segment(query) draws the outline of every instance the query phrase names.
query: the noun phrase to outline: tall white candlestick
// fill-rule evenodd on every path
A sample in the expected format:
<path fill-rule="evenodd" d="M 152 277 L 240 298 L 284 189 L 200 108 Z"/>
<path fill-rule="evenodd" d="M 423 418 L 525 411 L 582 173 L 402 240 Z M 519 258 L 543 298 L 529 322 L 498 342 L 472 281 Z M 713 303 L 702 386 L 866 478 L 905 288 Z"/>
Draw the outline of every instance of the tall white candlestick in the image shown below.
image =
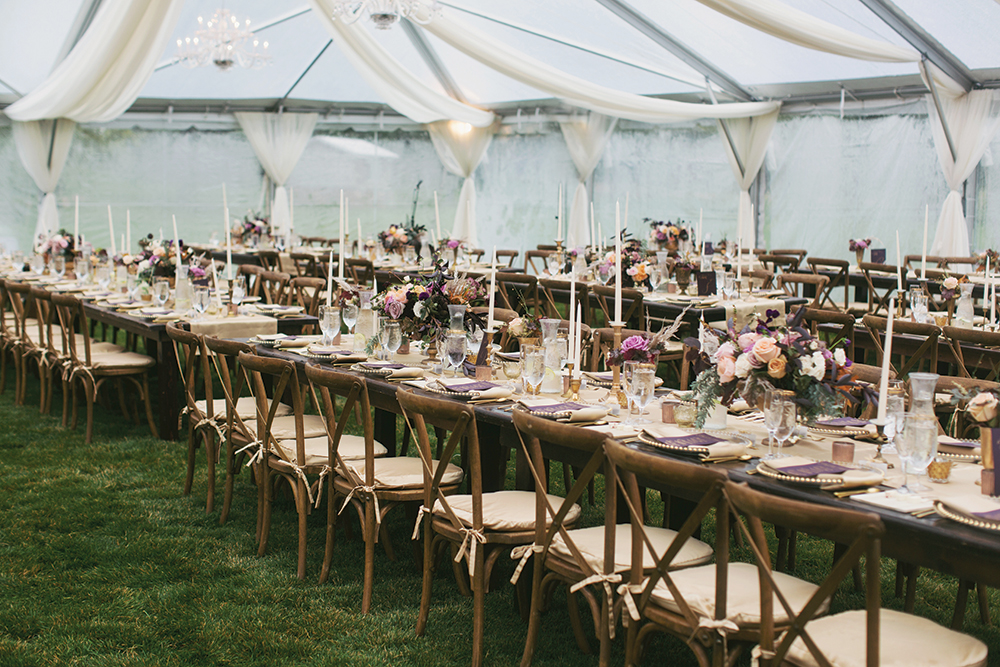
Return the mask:
<path fill-rule="evenodd" d="M 130 211 L 131 210 L 127 209 L 126 228 L 126 243 L 123 252 L 127 255 L 130 251 L 131 247 L 131 234 L 130 215 Z"/>
<path fill-rule="evenodd" d="M 901 294 L 903 290 L 902 274 L 903 265 L 900 247 L 898 228 L 896 231 L 897 259 L 897 289 Z"/>
<path fill-rule="evenodd" d="M 289 226 L 288 234 L 290 235 L 294 230 L 294 195 L 293 188 L 289 187 L 289 207 L 290 211 Z"/>
<path fill-rule="evenodd" d="M 345 198 L 344 207 L 345 231 L 345 235 L 344 242 L 346 242 L 349 235 L 349 198 Z"/>
<path fill-rule="evenodd" d="M 74 249 L 79 252 L 81 249 L 81 244 L 79 230 L 79 198 L 77 194 L 75 197 L 75 206 L 74 229 Z"/>
<path fill-rule="evenodd" d="M 568 314 L 569 326 L 568 336 L 570 348 L 568 351 L 571 359 L 573 358 L 573 351 L 572 347 L 575 342 L 574 332 L 576 293 L 576 273 L 571 271 L 571 281 L 569 303 L 569 310 Z"/>
<path fill-rule="evenodd" d="M 437 237 L 441 239 L 441 230 L 439 208 L 438 195 L 435 189 L 434 193 L 435 215 L 436 229 Z"/>
<path fill-rule="evenodd" d="M 591 231 L 591 247 L 596 249 L 596 238 L 595 219 L 593 201 L 591 201 L 590 204 Z"/>
<path fill-rule="evenodd" d="M 344 209 L 344 193 L 341 188 L 340 195 L 340 208 L 339 231 L 339 246 L 338 277 L 343 280 L 344 276 L 345 244 L 344 235 L 345 232 L 344 227 L 345 222 Z"/>
<path fill-rule="evenodd" d="M 929 205 L 925 205 L 925 217 L 923 233 L 922 255 L 921 264 L 921 281 L 926 280 L 926 264 L 927 250 L 928 228 Z"/>
<path fill-rule="evenodd" d="M 736 252 L 737 270 L 737 282 L 741 281 L 742 275 L 742 262 L 743 240 L 742 234 L 738 237 L 737 254 Z"/>
<path fill-rule="evenodd" d="M 111 256 L 113 257 L 117 255 L 117 251 L 115 243 L 115 238 L 113 222 L 111 208 L 109 204 L 108 207 L 109 227 L 109 231 L 111 250 Z"/>
<path fill-rule="evenodd" d="M 217 306 L 220 313 L 223 311 L 223 304 L 221 291 L 219 286 L 215 262 L 212 260 L 211 265 L 213 284 L 217 302 Z"/>
<path fill-rule="evenodd" d="M 227 241 L 227 254 L 226 275 L 226 279 L 228 280 L 232 279 L 233 275 L 232 252 L 232 237 L 231 232 L 228 232 L 226 237 Z M 228 222 L 229 218 L 229 211 L 227 207 L 225 210 L 225 215 L 227 222 L 226 227 L 229 231 L 229 226 Z"/>
<path fill-rule="evenodd" d="M 467 216 L 466 227 L 469 232 L 472 230 L 473 212 L 471 200 L 467 200 L 467 210 L 466 212 Z M 453 228 L 451 235 L 454 239 L 455 235 L 455 231 Z"/>
<path fill-rule="evenodd" d="M 162 242 L 164 238 L 163 230 L 161 226 L 159 229 L 159 240 Z"/>
<path fill-rule="evenodd" d="M 123 256 L 128 253 L 127 252 L 127 247 L 125 244 L 125 235 L 121 233 L 120 238 L 120 247 L 122 250 L 122 254 Z"/>
<path fill-rule="evenodd" d="M 987 254 L 986 261 L 986 278 L 987 282 L 985 292 L 985 296 L 990 300 L 990 328 L 993 329 L 995 324 L 995 289 L 992 277 L 989 257 Z"/>
<path fill-rule="evenodd" d="M 598 249 L 604 249 L 604 242 L 603 235 L 602 226 L 600 222 L 598 222 Z"/>
<path fill-rule="evenodd" d="M 558 192 L 557 224 L 556 241 L 563 241 L 563 224 L 562 220 L 563 198 L 563 186 L 560 182 Z"/>
<path fill-rule="evenodd" d="M 881 370 L 877 417 L 877 423 L 881 424 L 885 424 L 886 418 L 887 397 L 890 366 L 890 360 L 892 348 L 893 325 L 895 308 L 895 295 L 890 300 L 888 317 L 884 347 L 883 361 Z"/>
<path fill-rule="evenodd" d="M 575 344 L 574 365 L 574 369 L 572 377 L 578 377 L 582 369 L 580 368 L 581 360 L 582 334 L 581 336 L 582 314 L 582 309 L 577 309 L 577 318 L 575 328 Z"/>
<path fill-rule="evenodd" d="M 332 248 L 329 255 L 328 274 L 326 304 L 329 308 L 332 302 L 333 269 L 333 260 L 334 254 Z"/>
<path fill-rule="evenodd" d="M 173 227 L 174 239 L 176 258 L 176 267 L 179 268 L 182 263 L 182 258 L 177 225 L 176 216 L 172 214 Z"/>
<path fill-rule="evenodd" d="M 621 266 L 621 229 L 620 202 L 616 202 L 616 223 L 615 246 L 615 324 L 620 323 L 622 315 L 621 290 L 622 277 Z"/>
<path fill-rule="evenodd" d="M 357 234 L 358 256 L 360 257 L 362 253 L 363 247 L 363 238 L 362 234 L 361 221 L 359 217 L 357 220 Z"/>
<path fill-rule="evenodd" d="M 696 239 L 695 248 L 699 247 L 702 242 L 703 238 L 703 210 L 701 207 L 699 210 L 699 220 Z"/>
<path fill-rule="evenodd" d="M 224 182 L 222 185 L 223 209 L 228 209 L 227 197 L 226 192 L 226 186 Z"/>
<path fill-rule="evenodd" d="M 737 238 L 738 240 L 742 239 L 743 233 L 743 222 L 742 207 L 740 207 L 738 215 L 737 226 Z M 752 219 L 752 212 L 751 214 L 751 221 Z M 737 258 L 739 257 L 737 253 Z"/>
<path fill-rule="evenodd" d="M 496 275 L 496 246 L 494 246 L 491 261 L 490 285 L 488 311 L 487 330 L 492 331 L 493 325 L 495 305 L 495 297 L 496 289 L 495 285 Z"/>
<path fill-rule="evenodd" d="M 626 191 L 626 199 L 624 211 L 624 221 L 623 228 L 626 229 L 628 228 L 629 214 L 629 210 L 630 192 Z"/>

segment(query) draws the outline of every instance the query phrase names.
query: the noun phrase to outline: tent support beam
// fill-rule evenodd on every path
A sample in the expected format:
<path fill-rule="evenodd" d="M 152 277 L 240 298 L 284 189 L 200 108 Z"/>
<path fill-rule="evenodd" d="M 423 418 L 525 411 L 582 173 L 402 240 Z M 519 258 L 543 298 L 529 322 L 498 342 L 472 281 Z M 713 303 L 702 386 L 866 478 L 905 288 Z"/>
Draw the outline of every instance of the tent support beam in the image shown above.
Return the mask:
<path fill-rule="evenodd" d="M 924 61 L 921 61 L 920 66 L 924 73 L 929 87 L 936 111 L 944 132 L 953 161 L 957 161 L 957 155 L 952 135 L 940 101 L 938 90 L 931 73 L 926 68 Z"/>
<path fill-rule="evenodd" d="M 733 140 L 731 133 L 725 119 L 717 119 L 717 122 L 734 156 L 741 174 L 741 179 L 745 174 L 745 167 Z M 710 80 L 706 76 L 706 88 L 713 105 L 718 104 L 717 100 L 712 90 Z"/>
<path fill-rule="evenodd" d="M 743 101 L 757 101 L 751 92 L 730 76 L 704 58 L 629 4 L 624 0 L 595 0 L 600 4 L 640 32 L 702 74 L 728 93 Z"/>
<path fill-rule="evenodd" d="M 456 81 L 446 67 L 428 40 L 409 20 L 400 22 L 404 31 L 415 48 L 441 85 L 452 98 L 463 103 L 467 103 L 467 99 L 462 92 Z"/>
<path fill-rule="evenodd" d="M 278 102 L 277 105 L 279 108 L 301 81 L 321 57 L 333 42 L 334 40 L 330 39 L 300 75 L 285 94 Z"/>
<path fill-rule="evenodd" d="M 928 33 L 908 15 L 890 0 L 859 0 L 912 46 L 957 82 L 967 91 L 979 86 L 973 74 L 965 64 Z"/>

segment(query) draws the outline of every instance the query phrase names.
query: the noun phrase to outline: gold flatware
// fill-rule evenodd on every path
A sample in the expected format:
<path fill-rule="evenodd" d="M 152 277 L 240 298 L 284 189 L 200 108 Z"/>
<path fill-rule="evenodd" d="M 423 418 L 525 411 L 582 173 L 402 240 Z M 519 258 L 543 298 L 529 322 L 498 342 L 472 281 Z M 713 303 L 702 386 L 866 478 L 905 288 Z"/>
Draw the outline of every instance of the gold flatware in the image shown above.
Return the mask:
<path fill-rule="evenodd" d="M 881 489 L 874 487 L 870 487 L 863 489 L 853 489 L 834 492 L 834 495 L 838 498 L 844 498 L 856 495 L 881 492 Z"/>

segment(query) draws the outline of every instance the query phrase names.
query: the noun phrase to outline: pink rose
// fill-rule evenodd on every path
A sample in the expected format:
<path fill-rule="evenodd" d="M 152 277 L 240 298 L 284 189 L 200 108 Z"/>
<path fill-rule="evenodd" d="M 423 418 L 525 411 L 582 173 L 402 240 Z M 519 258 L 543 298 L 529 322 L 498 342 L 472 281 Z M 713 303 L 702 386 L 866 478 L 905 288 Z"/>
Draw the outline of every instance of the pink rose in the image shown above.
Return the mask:
<path fill-rule="evenodd" d="M 717 364 L 717 368 L 720 378 L 720 383 L 724 384 L 730 382 L 735 378 L 736 368 L 736 361 L 731 357 L 719 357 Z"/>
<path fill-rule="evenodd" d="M 761 339 L 761 335 L 753 332 L 750 332 L 739 335 L 738 339 L 738 344 L 741 350 L 745 351 L 753 347 L 756 342 Z"/>
<path fill-rule="evenodd" d="M 721 344 L 716 355 L 720 358 L 724 357 L 735 358 L 736 354 L 736 350 L 730 341 L 725 343 Z"/>
<path fill-rule="evenodd" d="M 755 342 L 752 349 L 752 353 L 761 364 L 766 364 L 776 357 L 780 354 L 780 349 L 778 348 L 774 339 L 767 337 L 762 337 Z"/>

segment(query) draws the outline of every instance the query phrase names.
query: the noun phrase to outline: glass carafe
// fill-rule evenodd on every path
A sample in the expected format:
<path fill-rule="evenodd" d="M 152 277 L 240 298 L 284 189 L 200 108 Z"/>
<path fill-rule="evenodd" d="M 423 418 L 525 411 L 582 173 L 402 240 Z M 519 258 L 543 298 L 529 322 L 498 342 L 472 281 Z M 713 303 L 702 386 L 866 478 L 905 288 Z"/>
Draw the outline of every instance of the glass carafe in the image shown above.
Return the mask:
<path fill-rule="evenodd" d="M 465 315 L 467 308 L 467 306 L 463 304 L 449 304 L 448 308 L 450 320 L 449 330 L 457 332 L 461 332 L 465 331 Z"/>
<path fill-rule="evenodd" d="M 539 321 L 541 326 L 543 343 L 556 339 L 558 332 L 558 328 L 561 321 L 562 320 L 550 318 L 544 318 Z"/>
<path fill-rule="evenodd" d="M 955 326 L 966 328 L 972 328 L 974 319 L 974 314 L 972 293 L 974 286 L 972 283 L 960 283 L 961 294 L 958 299 L 955 314 Z"/>
<path fill-rule="evenodd" d="M 940 375 L 932 373 L 910 373 L 909 376 L 911 403 L 909 412 L 914 414 L 934 416 L 934 396 L 936 384 Z"/>
<path fill-rule="evenodd" d="M 188 273 L 190 268 L 186 265 L 181 265 L 177 267 L 175 286 L 175 311 L 182 314 L 188 312 L 192 306 L 192 290 Z"/>

